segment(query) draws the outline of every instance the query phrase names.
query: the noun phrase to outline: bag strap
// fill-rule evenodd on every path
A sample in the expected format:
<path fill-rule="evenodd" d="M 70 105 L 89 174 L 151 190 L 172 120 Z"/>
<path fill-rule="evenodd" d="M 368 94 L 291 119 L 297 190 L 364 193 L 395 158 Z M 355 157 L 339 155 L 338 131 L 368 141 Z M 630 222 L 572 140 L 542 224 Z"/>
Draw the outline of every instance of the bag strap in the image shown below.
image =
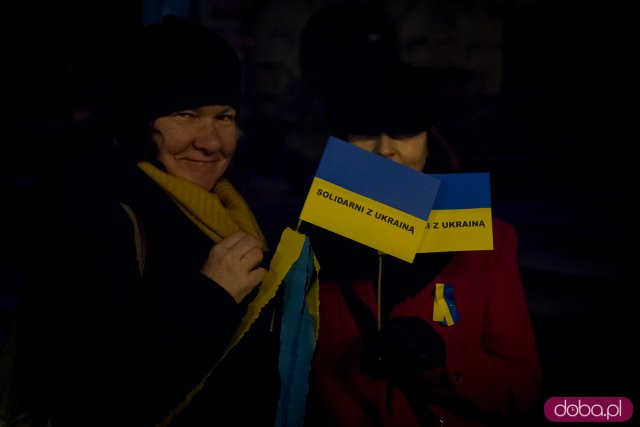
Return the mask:
<path fill-rule="evenodd" d="M 134 232 L 134 239 L 136 247 L 136 256 L 138 263 L 140 275 L 142 276 L 144 271 L 146 255 L 146 241 L 144 233 L 144 229 L 141 221 L 137 213 L 132 210 L 130 206 L 126 204 L 121 202 L 120 204 L 123 208 L 131 220 L 133 224 Z"/>

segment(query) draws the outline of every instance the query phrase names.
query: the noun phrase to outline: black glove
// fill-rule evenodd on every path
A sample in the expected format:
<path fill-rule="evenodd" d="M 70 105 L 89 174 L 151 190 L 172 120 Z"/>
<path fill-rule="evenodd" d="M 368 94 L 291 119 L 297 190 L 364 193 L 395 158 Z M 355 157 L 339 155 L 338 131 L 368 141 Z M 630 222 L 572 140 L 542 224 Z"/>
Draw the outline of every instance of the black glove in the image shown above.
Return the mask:
<path fill-rule="evenodd" d="M 445 366 L 446 356 L 446 351 L 443 339 L 433 328 L 429 323 L 418 317 L 398 317 L 385 320 L 375 340 L 364 340 L 363 356 L 361 361 L 363 369 L 373 378 L 386 380 L 388 389 L 397 388 L 405 397 L 418 421 L 420 426 L 438 426 L 442 424 L 429 410 L 424 404 L 431 398 L 431 385 L 420 373 Z M 373 343 L 367 345 L 369 341 Z"/>
<path fill-rule="evenodd" d="M 445 365 L 446 355 L 445 345 L 443 339 L 433 328 L 430 324 L 419 317 L 395 317 L 387 320 L 382 326 L 377 340 L 378 352 L 378 362 L 382 372 L 390 373 L 394 376 L 415 375 L 422 371 L 428 371 Z"/>

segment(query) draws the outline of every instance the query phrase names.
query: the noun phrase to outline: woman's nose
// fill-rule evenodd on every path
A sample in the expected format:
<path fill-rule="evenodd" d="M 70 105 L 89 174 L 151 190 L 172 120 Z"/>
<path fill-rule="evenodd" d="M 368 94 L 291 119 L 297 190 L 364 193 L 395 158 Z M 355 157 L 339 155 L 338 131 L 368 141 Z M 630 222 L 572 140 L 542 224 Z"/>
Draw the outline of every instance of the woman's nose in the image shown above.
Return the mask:
<path fill-rule="evenodd" d="M 381 134 L 377 139 L 376 147 L 375 152 L 380 155 L 388 158 L 393 155 L 393 151 L 391 143 L 391 138 L 386 134 Z"/>
<path fill-rule="evenodd" d="M 216 127 L 215 123 L 211 120 L 206 120 L 199 131 L 197 136 L 194 141 L 194 146 L 198 149 L 202 150 L 209 153 L 217 151 L 220 149 L 221 143 L 220 136 Z"/>

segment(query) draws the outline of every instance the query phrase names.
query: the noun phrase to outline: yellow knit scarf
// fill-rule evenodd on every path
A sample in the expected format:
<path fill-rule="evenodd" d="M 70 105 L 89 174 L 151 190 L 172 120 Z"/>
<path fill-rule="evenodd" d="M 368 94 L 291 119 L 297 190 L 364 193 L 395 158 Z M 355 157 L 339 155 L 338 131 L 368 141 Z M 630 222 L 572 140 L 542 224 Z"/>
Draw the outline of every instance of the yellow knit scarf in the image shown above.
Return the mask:
<path fill-rule="evenodd" d="M 265 250 L 267 249 L 266 240 L 253 214 L 245 201 L 228 180 L 221 178 L 210 192 L 195 184 L 180 178 L 167 174 L 148 162 L 139 162 L 138 167 L 163 189 L 193 223 L 216 243 L 240 229 L 252 235 L 261 241 Z"/>

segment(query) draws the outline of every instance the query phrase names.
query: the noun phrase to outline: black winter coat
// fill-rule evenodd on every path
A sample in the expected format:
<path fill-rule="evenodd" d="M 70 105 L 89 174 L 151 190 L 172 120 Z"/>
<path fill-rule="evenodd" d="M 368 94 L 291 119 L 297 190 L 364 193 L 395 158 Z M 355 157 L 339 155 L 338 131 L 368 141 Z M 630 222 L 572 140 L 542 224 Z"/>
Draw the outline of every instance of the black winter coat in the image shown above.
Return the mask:
<path fill-rule="evenodd" d="M 32 407 L 52 413 L 53 426 L 152 426 L 162 421 L 210 371 L 221 356 L 246 309 L 248 297 L 240 305 L 222 288 L 199 272 L 213 244 L 145 174 L 108 157 L 100 162 L 85 161 L 63 165 L 51 176 L 43 174 L 42 186 L 33 196 L 25 241 L 19 311 L 19 351 L 26 376 L 23 393 Z M 262 313 L 247 335 L 221 363 L 188 407 L 174 418 L 171 426 L 230 425 L 273 426 L 279 389 L 277 358 L 279 343 L 278 325 L 272 325 L 274 300 Z M 142 276 L 136 256 L 133 222 L 119 203 L 126 203 L 138 215 L 143 231 L 146 257 Z"/>

